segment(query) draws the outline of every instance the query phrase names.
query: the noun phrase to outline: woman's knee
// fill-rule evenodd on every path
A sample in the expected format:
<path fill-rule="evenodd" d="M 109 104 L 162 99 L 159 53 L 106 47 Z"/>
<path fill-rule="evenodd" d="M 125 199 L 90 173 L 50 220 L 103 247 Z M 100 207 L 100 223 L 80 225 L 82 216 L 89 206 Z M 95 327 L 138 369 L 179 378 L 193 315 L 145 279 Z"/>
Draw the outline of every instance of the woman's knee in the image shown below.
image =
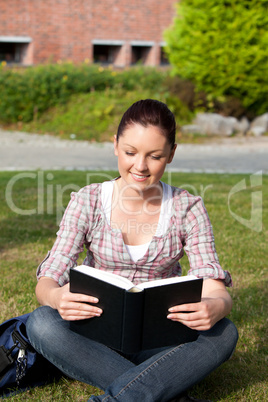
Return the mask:
<path fill-rule="evenodd" d="M 219 322 L 220 326 L 220 331 L 223 335 L 225 338 L 227 342 L 233 343 L 236 345 L 238 338 L 238 333 L 237 329 L 235 325 L 232 321 L 227 318 L 224 318 Z"/>
<path fill-rule="evenodd" d="M 57 319 L 58 312 L 47 306 L 42 306 L 33 311 L 30 315 L 27 321 L 26 328 L 27 334 L 32 345 L 36 349 L 41 352 L 43 343 L 51 342 L 54 336 L 57 331 L 55 323 L 55 319 Z"/>
<path fill-rule="evenodd" d="M 201 332 L 199 338 L 201 342 L 205 342 L 208 346 L 209 350 L 213 350 L 215 355 L 220 363 L 220 364 L 230 359 L 234 352 L 238 339 L 238 332 L 233 322 L 226 318 L 224 318 L 215 324 L 211 329 L 207 331 Z"/>
<path fill-rule="evenodd" d="M 217 340 L 219 343 L 219 347 L 225 355 L 225 360 L 226 360 L 230 359 L 234 352 L 237 344 L 238 338 L 239 337 L 237 329 L 235 325 L 232 321 L 227 318 L 224 318 L 216 324 L 215 329 L 215 333 Z"/>
<path fill-rule="evenodd" d="M 234 323 L 230 320 L 226 318 L 224 319 L 225 323 L 225 334 L 226 342 L 228 343 L 230 351 L 229 355 L 227 359 L 227 360 L 231 358 L 235 350 L 239 337 L 238 331 Z"/>

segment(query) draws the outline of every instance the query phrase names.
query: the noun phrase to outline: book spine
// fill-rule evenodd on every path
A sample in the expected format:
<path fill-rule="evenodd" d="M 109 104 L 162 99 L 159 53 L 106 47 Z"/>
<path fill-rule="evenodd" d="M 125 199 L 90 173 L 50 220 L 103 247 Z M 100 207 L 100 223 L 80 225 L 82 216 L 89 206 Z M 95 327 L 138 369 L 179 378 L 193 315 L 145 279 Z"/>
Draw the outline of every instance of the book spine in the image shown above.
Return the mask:
<path fill-rule="evenodd" d="M 144 293 L 144 291 L 133 293 L 125 290 L 125 299 L 123 315 L 122 320 L 122 331 L 121 350 L 126 353 L 133 353 L 137 352 L 141 349 L 143 324 Z"/>

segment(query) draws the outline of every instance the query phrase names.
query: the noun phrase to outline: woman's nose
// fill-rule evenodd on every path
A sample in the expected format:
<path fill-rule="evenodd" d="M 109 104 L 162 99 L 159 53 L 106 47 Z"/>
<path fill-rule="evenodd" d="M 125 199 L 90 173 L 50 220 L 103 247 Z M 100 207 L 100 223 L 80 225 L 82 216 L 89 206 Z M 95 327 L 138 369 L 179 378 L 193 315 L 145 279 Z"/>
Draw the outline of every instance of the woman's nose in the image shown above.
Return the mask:
<path fill-rule="evenodd" d="M 148 169 L 147 165 L 146 158 L 142 156 L 137 156 L 136 163 L 135 162 L 135 167 L 137 170 L 138 171 L 142 172 L 147 170 Z"/>

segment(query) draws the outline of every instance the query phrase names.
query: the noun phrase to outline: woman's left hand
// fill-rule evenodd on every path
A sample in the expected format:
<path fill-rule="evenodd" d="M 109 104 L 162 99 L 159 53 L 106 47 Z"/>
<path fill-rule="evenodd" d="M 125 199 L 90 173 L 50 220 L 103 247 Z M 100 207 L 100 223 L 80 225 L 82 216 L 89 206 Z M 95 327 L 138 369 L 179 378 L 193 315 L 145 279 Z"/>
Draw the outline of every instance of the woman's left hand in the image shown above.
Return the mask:
<path fill-rule="evenodd" d="M 172 320 L 180 322 L 190 328 L 201 331 L 207 330 L 211 328 L 219 319 L 219 315 L 218 313 L 219 309 L 218 304 L 222 304 L 224 301 L 211 298 L 204 298 L 201 302 L 197 303 L 192 303 L 175 306 L 169 309 L 170 314 L 166 317 Z"/>
<path fill-rule="evenodd" d="M 169 309 L 169 313 L 167 317 L 169 319 L 180 322 L 190 328 L 201 331 L 208 330 L 213 327 L 215 323 L 224 317 L 230 312 L 232 304 L 231 298 L 222 281 L 216 280 L 208 279 L 204 281 L 201 302 L 178 305 Z"/>

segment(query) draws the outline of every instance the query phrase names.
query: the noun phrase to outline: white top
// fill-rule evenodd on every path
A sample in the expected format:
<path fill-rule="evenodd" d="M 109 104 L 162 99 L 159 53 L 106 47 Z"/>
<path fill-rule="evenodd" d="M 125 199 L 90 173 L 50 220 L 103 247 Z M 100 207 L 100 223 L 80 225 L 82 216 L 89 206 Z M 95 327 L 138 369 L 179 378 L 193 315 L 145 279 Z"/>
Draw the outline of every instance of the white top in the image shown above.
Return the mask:
<path fill-rule="evenodd" d="M 171 216 L 172 212 L 172 191 L 170 186 L 163 182 L 161 182 L 163 190 L 163 194 L 160 213 L 158 224 L 155 235 L 160 236 L 164 234 L 167 231 Z M 102 203 L 107 221 L 110 225 L 111 212 L 112 200 L 114 181 L 107 181 L 102 183 Z M 139 245 L 125 245 L 126 248 L 132 260 L 135 262 L 144 256 L 149 246 L 150 242 Z"/>

